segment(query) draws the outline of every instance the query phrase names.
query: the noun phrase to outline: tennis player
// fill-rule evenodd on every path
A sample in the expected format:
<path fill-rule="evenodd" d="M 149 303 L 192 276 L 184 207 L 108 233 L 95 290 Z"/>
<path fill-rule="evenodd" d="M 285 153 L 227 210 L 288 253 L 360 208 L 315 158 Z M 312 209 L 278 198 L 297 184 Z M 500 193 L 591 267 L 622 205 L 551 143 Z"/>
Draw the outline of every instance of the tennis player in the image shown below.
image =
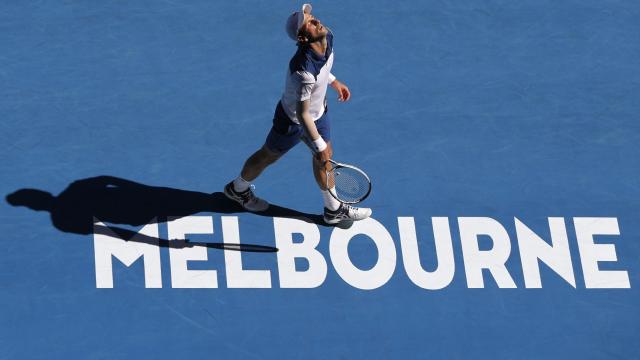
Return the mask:
<path fill-rule="evenodd" d="M 269 206 L 268 202 L 256 196 L 252 191 L 251 184 L 264 170 L 302 140 L 313 152 L 312 162 L 314 175 L 324 200 L 324 221 L 329 224 L 336 224 L 344 220 L 361 220 L 369 217 L 372 212 L 370 208 L 360 208 L 341 203 L 332 196 L 327 188 L 326 170 L 327 162 L 332 156 L 330 129 L 330 121 L 327 111 L 326 91 L 329 84 L 338 94 L 338 100 L 342 102 L 350 100 L 351 95 L 348 87 L 336 79 L 331 70 L 334 61 L 332 32 L 311 15 L 311 4 L 304 4 L 301 11 L 295 12 L 287 19 L 285 29 L 289 37 L 296 42 L 298 49 L 290 61 L 287 73 L 284 92 L 276 107 L 272 127 L 263 146 L 247 159 L 238 177 L 224 187 L 224 193 L 227 197 L 240 203 L 246 210 L 256 212 L 265 211 Z"/>

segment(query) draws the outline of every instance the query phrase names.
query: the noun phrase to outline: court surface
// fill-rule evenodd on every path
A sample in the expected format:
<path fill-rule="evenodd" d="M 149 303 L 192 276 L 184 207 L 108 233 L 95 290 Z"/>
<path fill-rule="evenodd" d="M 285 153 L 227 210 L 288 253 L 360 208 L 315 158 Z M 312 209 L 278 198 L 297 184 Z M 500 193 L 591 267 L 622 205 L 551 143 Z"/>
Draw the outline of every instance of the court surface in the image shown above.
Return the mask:
<path fill-rule="evenodd" d="M 329 242 L 334 228 L 317 225 L 321 240 L 317 248 L 329 265 L 322 285 L 309 289 L 281 289 L 276 253 L 241 253 L 244 269 L 269 270 L 272 289 L 227 288 L 223 250 L 207 248 L 208 260 L 189 262 L 189 270 L 217 270 L 218 289 L 172 289 L 169 248 L 160 247 L 162 289 L 146 289 L 143 261 L 127 267 L 113 258 L 113 289 L 96 288 L 95 239 L 88 228 L 55 226 L 49 214 L 0 202 L 0 359 L 92 359 L 171 358 L 268 359 L 634 359 L 640 352 L 640 224 L 640 126 L 637 119 L 640 112 L 640 4 L 620 1 L 461 1 L 369 1 L 314 2 L 314 14 L 335 32 L 334 74 L 351 88 L 353 100 L 342 105 L 329 89 L 335 159 L 363 167 L 373 179 L 373 193 L 364 203 L 392 237 L 398 255 L 394 274 L 386 284 L 374 290 L 359 290 L 345 281 L 331 264 Z M 100 198 L 111 205 L 130 201 L 126 216 L 135 217 L 140 198 L 164 212 L 197 212 L 212 219 L 214 234 L 188 236 L 192 241 L 222 243 L 222 217 L 237 216 L 241 243 L 275 247 L 274 217 L 315 219 L 323 204 L 312 177 L 308 150 L 300 145 L 264 173 L 255 184 L 257 193 L 277 206 L 274 216 L 260 216 L 235 210 L 219 196 L 225 184 L 237 176 L 244 159 L 263 143 L 283 87 L 286 67 L 295 47 L 283 31 L 285 18 L 302 3 L 292 2 L 133 1 L 65 2 L 8 1 L 0 5 L 0 168 L 2 197 L 27 187 L 58 194 L 75 181 L 104 175 L 135 182 L 149 193 L 133 192 Z M 500 288 L 490 272 L 484 271 L 484 288 L 468 288 L 458 217 L 488 217 L 504 226 L 512 249 L 506 267 L 517 288 Z M 525 288 L 514 217 L 549 242 L 549 216 L 565 219 L 576 288 L 543 263 L 540 267 L 542 289 Z M 441 290 L 426 290 L 412 283 L 404 269 L 397 217 L 414 217 L 422 266 L 430 272 L 437 268 L 431 217 L 449 217 L 455 265 L 453 281 Z M 620 235 L 595 236 L 596 243 L 614 244 L 618 261 L 599 262 L 601 271 L 627 271 L 630 289 L 592 289 L 586 288 L 573 217 L 616 218 Z M 355 267 L 371 270 L 379 259 L 375 244 L 365 235 L 357 235 L 347 249 Z M 189 199 L 212 193 L 219 203 L 211 209 L 198 207 Z M 74 199 L 98 208 L 90 190 Z M 160 217 L 158 238 L 167 239 L 168 226 Z M 491 239 L 482 238 L 480 248 L 491 250 Z M 295 261 L 302 271 L 308 263 Z"/>

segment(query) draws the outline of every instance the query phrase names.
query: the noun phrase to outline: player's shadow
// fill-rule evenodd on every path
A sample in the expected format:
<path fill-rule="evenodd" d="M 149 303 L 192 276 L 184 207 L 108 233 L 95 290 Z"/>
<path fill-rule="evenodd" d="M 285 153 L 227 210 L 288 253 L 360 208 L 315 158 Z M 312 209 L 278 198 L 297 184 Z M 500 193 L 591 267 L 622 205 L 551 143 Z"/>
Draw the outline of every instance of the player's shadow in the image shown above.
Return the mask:
<path fill-rule="evenodd" d="M 101 233 L 109 236 L 113 232 L 125 240 L 154 244 L 165 247 L 205 246 L 211 248 L 258 252 L 276 252 L 277 248 L 262 245 L 213 243 L 182 241 L 160 239 L 144 235 L 128 229 L 111 225 L 103 226 L 94 223 L 94 217 L 105 223 L 141 226 L 170 217 L 182 217 L 202 212 L 229 213 L 247 212 L 240 205 L 230 200 L 220 191 L 212 194 L 162 187 L 150 186 L 111 176 L 98 176 L 73 182 L 57 196 L 45 191 L 34 189 L 21 189 L 6 196 L 7 202 L 14 206 L 25 206 L 33 210 L 50 212 L 52 223 L 58 229 L 65 232 L 81 234 Z M 254 214 L 262 216 L 293 218 L 320 225 L 326 225 L 320 215 L 309 214 L 271 204 L 267 211 Z M 351 224 L 343 224 L 339 227 L 347 227 Z"/>

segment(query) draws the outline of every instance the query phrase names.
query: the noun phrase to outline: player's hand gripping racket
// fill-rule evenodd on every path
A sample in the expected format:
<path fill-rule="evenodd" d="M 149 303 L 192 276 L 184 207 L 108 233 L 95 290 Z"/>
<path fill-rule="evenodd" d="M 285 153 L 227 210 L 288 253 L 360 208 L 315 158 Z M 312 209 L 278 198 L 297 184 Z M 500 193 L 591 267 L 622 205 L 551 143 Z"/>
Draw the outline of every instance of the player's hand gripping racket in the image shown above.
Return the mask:
<path fill-rule="evenodd" d="M 355 204 L 360 202 L 367 198 L 370 193 L 372 188 L 370 179 L 364 171 L 354 166 L 336 162 L 332 160 L 327 160 L 326 166 L 327 184 L 327 188 L 331 189 L 335 187 L 335 191 L 328 191 L 333 197 L 342 203 L 349 204 Z"/>

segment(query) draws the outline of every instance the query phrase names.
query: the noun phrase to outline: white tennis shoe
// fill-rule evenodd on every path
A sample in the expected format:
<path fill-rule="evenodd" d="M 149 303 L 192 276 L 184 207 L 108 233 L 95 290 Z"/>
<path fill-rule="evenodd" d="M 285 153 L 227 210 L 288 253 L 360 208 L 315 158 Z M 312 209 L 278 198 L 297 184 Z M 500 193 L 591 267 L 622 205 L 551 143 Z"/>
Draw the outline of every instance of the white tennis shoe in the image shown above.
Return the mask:
<path fill-rule="evenodd" d="M 233 182 L 228 183 L 224 189 L 224 193 L 228 198 L 237 202 L 245 209 L 252 212 L 261 212 L 266 210 L 269 206 L 268 202 L 256 196 L 255 195 L 252 190 L 251 187 L 246 190 L 242 192 L 237 192 L 234 188 Z"/>
<path fill-rule="evenodd" d="M 345 204 L 341 204 L 339 208 L 335 212 L 324 207 L 324 221 L 328 224 L 336 224 L 342 221 L 356 221 L 365 219 L 371 216 L 372 212 L 371 208 L 363 208 L 355 207 Z"/>

